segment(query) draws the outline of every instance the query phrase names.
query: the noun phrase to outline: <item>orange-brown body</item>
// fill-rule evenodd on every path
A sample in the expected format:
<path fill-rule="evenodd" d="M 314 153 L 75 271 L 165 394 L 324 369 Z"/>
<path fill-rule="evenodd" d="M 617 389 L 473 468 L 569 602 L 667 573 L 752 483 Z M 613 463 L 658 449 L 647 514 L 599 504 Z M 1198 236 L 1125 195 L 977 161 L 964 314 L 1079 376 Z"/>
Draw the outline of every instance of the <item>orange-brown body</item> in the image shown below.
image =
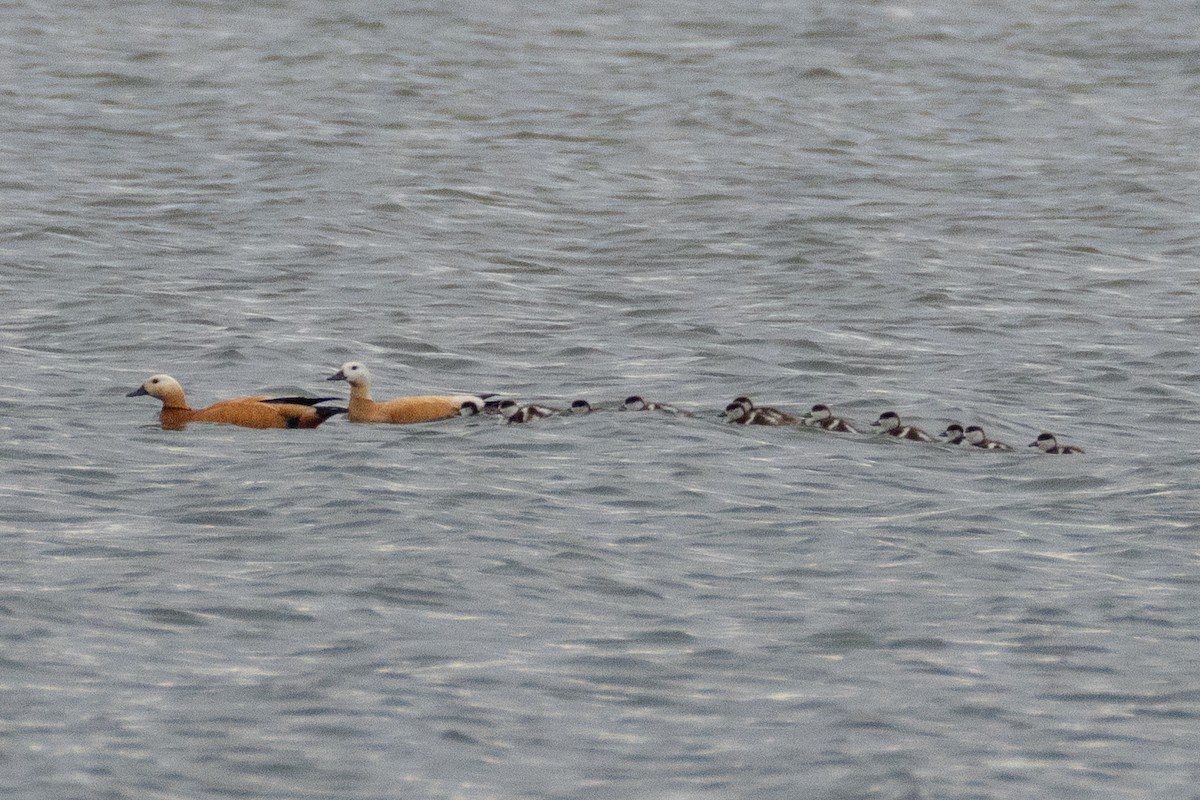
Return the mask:
<path fill-rule="evenodd" d="M 474 401 L 482 408 L 482 400 L 472 395 L 421 395 L 401 397 L 385 402 L 376 402 L 371 398 L 368 370 L 359 362 L 348 362 L 328 380 L 345 380 L 352 386 L 347 419 L 353 423 L 382 423 L 405 424 L 439 421 L 461 415 L 465 402 Z"/>
<path fill-rule="evenodd" d="M 188 405 L 181 385 L 168 375 L 155 375 L 127 396 L 149 395 L 158 399 L 164 404 L 159 416 L 162 427 L 169 430 L 182 430 L 191 422 L 222 423 L 251 428 L 315 428 L 331 416 L 347 411 L 343 408 L 315 405 L 333 398 L 306 398 L 302 397 L 274 398 L 266 395 L 245 397 L 223 400 L 201 409 L 191 409 Z"/>
<path fill-rule="evenodd" d="M 451 396 L 414 396 L 404 397 L 381 403 L 373 401 L 369 396 L 364 397 L 365 391 L 356 386 L 352 387 L 348 418 L 350 422 L 401 423 L 416 423 L 447 419 L 458 415 L 462 404 L 461 400 Z"/>

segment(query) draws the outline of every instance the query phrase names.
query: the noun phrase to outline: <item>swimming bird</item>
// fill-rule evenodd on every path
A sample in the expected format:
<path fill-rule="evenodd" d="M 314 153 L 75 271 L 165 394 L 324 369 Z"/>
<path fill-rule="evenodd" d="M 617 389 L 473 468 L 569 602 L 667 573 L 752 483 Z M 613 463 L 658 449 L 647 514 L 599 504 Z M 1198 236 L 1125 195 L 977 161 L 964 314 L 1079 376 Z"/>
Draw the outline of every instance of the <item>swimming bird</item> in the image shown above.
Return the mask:
<path fill-rule="evenodd" d="M 499 405 L 502 400 L 500 396 L 494 393 L 481 393 L 475 396 L 465 396 L 459 411 L 460 416 L 472 416 L 484 414 L 499 415 Z"/>
<path fill-rule="evenodd" d="M 594 410 L 590 403 L 585 399 L 578 399 L 573 401 L 565 413 L 576 415 L 582 415 L 591 413 Z"/>
<path fill-rule="evenodd" d="M 734 424 L 750 424 L 750 417 L 752 410 L 752 404 L 740 402 L 736 400 L 729 403 L 725 408 L 718 416 L 724 418 L 726 422 Z"/>
<path fill-rule="evenodd" d="M 648 402 L 638 395 L 626 397 L 621 410 L 632 411 L 660 411 L 672 414 L 681 415 L 688 415 L 687 413 L 673 406 L 667 404 L 654 402 Z"/>
<path fill-rule="evenodd" d="M 945 430 L 938 437 L 944 439 L 946 444 L 961 445 L 965 445 L 969 444 L 966 439 L 964 429 L 962 425 L 958 423 L 950 423 Z"/>
<path fill-rule="evenodd" d="M 988 439 L 984 431 L 980 426 L 974 425 L 966 427 L 964 434 L 966 442 L 972 446 L 984 449 L 997 450 L 1012 450 L 1011 446 L 998 441 Z"/>
<path fill-rule="evenodd" d="M 459 415 L 464 416 L 474 416 L 483 413 L 485 407 L 486 401 L 478 397 L 469 397 L 463 401 L 459 409 Z"/>
<path fill-rule="evenodd" d="M 341 398 L 331 398 L 251 396 L 223 400 L 201 409 L 192 409 L 188 406 L 183 389 L 179 382 L 169 375 L 158 374 L 150 377 L 137 389 L 128 393 L 129 397 L 146 395 L 161 400 L 160 422 L 162 427 L 169 430 L 182 430 L 191 422 L 223 423 L 252 428 L 315 428 L 330 417 L 348 410 L 343 407 L 317 405 Z"/>
<path fill-rule="evenodd" d="M 483 401 L 482 413 L 490 415 L 499 415 L 499 406 L 504 398 L 495 393 L 481 393 L 479 396 Z"/>
<path fill-rule="evenodd" d="M 905 440 L 927 442 L 932 441 L 932 437 L 920 429 L 909 425 L 903 425 L 897 413 L 893 411 L 887 411 L 880 415 L 879 420 L 870 424 L 881 428 L 881 433 Z"/>
<path fill-rule="evenodd" d="M 834 416 L 830 408 L 824 404 L 815 404 L 811 409 L 801 420 L 802 424 L 806 426 L 818 427 L 832 432 L 860 433 L 857 429 L 845 419 Z"/>
<path fill-rule="evenodd" d="M 794 424 L 796 419 L 776 409 L 768 408 L 748 407 L 744 404 L 736 400 L 727 406 L 720 416 L 724 417 L 729 424 L 779 426 Z"/>
<path fill-rule="evenodd" d="M 735 424 L 749 424 L 779 426 L 792 425 L 797 423 L 797 419 L 793 416 L 773 407 L 763 407 L 754 405 L 750 398 L 742 396 L 733 400 L 719 416 L 725 417 L 727 422 Z"/>
<path fill-rule="evenodd" d="M 731 401 L 730 405 L 738 405 L 742 407 L 747 411 L 753 410 L 754 405 L 750 397 L 740 396 Z"/>
<path fill-rule="evenodd" d="M 404 424 L 437 421 L 457 416 L 461 413 L 465 403 L 482 408 L 486 405 L 484 399 L 476 395 L 428 395 L 406 396 L 383 402 L 375 402 L 370 396 L 370 373 L 365 365 L 360 362 L 346 362 L 340 369 L 326 380 L 346 380 L 351 387 L 348 417 L 351 423 L 387 423 Z"/>
<path fill-rule="evenodd" d="M 512 399 L 505 399 L 499 405 L 499 412 L 508 424 L 523 423 L 557 414 L 560 410 L 535 404 L 522 406 Z"/>
<path fill-rule="evenodd" d="M 1059 445 L 1054 434 L 1046 432 L 1042 432 L 1028 447 L 1038 447 L 1041 452 L 1051 454 L 1060 454 L 1085 453 L 1083 449 L 1076 446 Z"/>

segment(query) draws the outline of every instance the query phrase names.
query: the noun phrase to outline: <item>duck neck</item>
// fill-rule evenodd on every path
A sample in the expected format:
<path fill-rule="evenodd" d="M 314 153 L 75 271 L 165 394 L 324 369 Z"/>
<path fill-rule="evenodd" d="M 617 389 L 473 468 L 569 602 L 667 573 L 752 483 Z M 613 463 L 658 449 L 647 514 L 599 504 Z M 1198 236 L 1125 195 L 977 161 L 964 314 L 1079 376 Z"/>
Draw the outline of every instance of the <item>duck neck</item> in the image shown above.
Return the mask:
<path fill-rule="evenodd" d="M 190 410 L 183 391 L 181 388 L 172 388 L 161 396 L 164 409 L 179 410 Z"/>
<path fill-rule="evenodd" d="M 351 384 L 350 406 L 353 412 L 356 409 L 368 407 L 373 403 L 370 392 L 369 384 L 362 382 Z"/>

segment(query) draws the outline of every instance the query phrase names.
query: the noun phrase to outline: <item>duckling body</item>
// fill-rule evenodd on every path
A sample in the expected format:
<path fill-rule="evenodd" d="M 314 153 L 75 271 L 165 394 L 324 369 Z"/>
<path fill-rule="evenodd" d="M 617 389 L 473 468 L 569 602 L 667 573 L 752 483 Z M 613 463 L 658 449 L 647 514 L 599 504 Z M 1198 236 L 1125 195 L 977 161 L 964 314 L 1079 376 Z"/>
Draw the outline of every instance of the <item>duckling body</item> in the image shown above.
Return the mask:
<path fill-rule="evenodd" d="M 834 416 L 830 408 L 824 404 L 815 404 L 811 409 L 801 420 L 802 425 L 816 427 L 833 432 L 860 433 L 853 425 L 845 419 Z"/>
<path fill-rule="evenodd" d="M 870 424 L 881 428 L 881 433 L 901 439 L 912 441 L 928 442 L 932 441 L 932 437 L 922 430 L 914 426 L 903 424 L 895 411 L 888 411 L 880 415 L 879 420 Z"/>
<path fill-rule="evenodd" d="M 1050 454 L 1081 454 L 1085 452 L 1082 448 L 1076 446 L 1066 445 L 1059 445 L 1054 434 L 1046 432 L 1042 432 L 1028 447 L 1038 447 L 1040 452 Z"/>
<path fill-rule="evenodd" d="M 626 398 L 621 409 L 628 411 L 658 411 L 676 415 L 690 416 L 691 415 L 674 406 L 668 404 L 655 402 L 649 402 L 637 394 Z"/>
<path fill-rule="evenodd" d="M 729 424 L 777 426 L 791 425 L 797 423 L 795 418 L 777 409 L 766 407 L 755 407 L 745 398 L 739 398 L 726 406 L 721 415 Z"/>
<path fill-rule="evenodd" d="M 983 429 L 979 426 L 972 425 L 967 427 L 964 432 L 965 440 L 971 446 L 983 449 L 996 450 L 1011 451 L 1012 447 L 1004 443 L 987 438 Z"/>
<path fill-rule="evenodd" d="M 522 406 L 512 399 L 506 399 L 499 404 L 499 411 L 506 423 L 511 424 L 525 423 L 560 413 L 558 409 L 533 404 Z"/>
<path fill-rule="evenodd" d="M 776 426 L 784 426 L 797 424 L 797 418 L 777 408 L 757 406 L 748 397 L 742 396 L 733 400 L 726 408 L 722 415 L 728 423 Z"/>

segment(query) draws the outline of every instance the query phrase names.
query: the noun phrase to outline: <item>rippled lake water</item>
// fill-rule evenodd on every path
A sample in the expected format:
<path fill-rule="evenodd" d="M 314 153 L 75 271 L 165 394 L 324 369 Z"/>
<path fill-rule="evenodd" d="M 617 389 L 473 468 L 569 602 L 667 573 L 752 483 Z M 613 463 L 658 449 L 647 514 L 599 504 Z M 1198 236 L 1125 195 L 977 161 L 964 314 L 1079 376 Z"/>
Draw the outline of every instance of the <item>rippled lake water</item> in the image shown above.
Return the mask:
<path fill-rule="evenodd" d="M 1 380 L 0 789 L 23 800 L 119 798 L 1153 798 L 1195 793 L 1200 712 L 1198 177 L 1200 43 L 1194 2 L 929 2 L 409 4 L 279 2 L 8 3 L 1 32 Z M 632 392 L 681 405 L 694 417 L 609 412 L 505 427 L 489 416 L 418 426 L 360 426 L 338 417 L 315 431 L 257 431 L 213 425 L 161 431 L 153 400 L 124 396 L 155 371 L 178 377 L 195 406 L 248 392 L 346 392 L 323 379 L 351 358 L 371 366 L 377 395 L 484 390 L 557 405 L 582 396 L 610 408 Z M 1016 452 L 986 452 L 813 431 L 724 425 L 716 413 L 739 393 L 797 413 L 820 401 L 865 426 L 888 408 L 935 434 L 949 422 L 978 423 Z M 1044 457 L 1024 446 L 1045 429 L 1088 453 Z"/>

